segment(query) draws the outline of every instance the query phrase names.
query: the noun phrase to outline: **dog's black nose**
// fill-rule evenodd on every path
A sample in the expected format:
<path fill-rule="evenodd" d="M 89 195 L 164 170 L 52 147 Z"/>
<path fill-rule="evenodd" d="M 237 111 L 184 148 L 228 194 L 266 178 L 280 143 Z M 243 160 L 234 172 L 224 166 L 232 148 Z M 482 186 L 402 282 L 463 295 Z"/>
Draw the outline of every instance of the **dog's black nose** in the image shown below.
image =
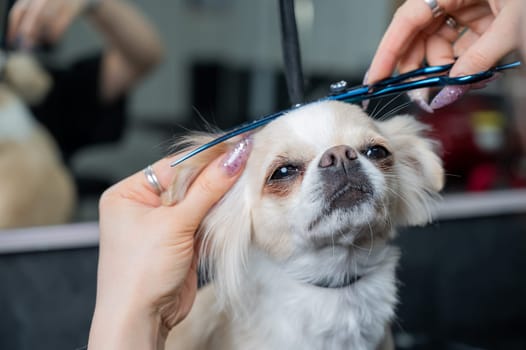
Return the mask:
<path fill-rule="evenodd" d="M 348 163 L 358 158 L 356 151 L 352 148 L 348 146 L 344 145 L 339 145 L 331 148 L 326 151 L 322 156 L 317 167 L 322 168 L 339 167 L 343 165 L 344 166 Z"/>
<path fill-rule="evenodd" d="M 322 155 L 318 164 L 318 171 L 323 185 L 323 190 L 329 209 L 342 208 L 350 208 L 370 198 L 372 193 L 372 189 L 367 174 L 362 168 L 356 150 L 346 145 L 339 145 L 326 150 Z"/>

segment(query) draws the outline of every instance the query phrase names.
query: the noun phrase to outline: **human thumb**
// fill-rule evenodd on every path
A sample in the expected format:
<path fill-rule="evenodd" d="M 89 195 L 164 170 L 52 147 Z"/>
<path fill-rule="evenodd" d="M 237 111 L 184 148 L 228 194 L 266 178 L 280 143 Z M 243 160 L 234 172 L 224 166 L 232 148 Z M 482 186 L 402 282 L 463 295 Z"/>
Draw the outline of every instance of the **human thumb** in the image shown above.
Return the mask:
<path fill-rule="evenodd" d="M 193 224 L 197 227 L 211 208 L 233 185 L 240 175 L 248 159 L 252 146 L 252 142 L 251 138 L 245 138 L 238 143 L 226 154 L 209 164 L 194 181 L 190 187 L 185 197 L 177 206 L 186 213 L 185 219 L 188 224 Z"/>

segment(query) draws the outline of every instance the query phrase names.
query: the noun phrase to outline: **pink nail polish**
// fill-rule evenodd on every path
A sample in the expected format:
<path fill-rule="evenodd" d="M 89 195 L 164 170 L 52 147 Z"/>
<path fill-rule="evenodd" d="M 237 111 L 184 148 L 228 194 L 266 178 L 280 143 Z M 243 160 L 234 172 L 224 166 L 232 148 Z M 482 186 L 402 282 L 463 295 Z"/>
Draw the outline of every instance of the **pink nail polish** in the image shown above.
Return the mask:
<path fill-rule="evenodd" d="M 368 81 L 369 71 L 369 69 L 367 69 L 367 70 L 362 81 L 362 84 L 366 85 Z"/>
<path fill-rule="evenodd" d="M 411 90 L 407 92 L 408 97 L 409 95 L 410 100 L 417 104 L 421 109 L 429 113 L 433 113 L 434 111 L 428 103 L 429 95 L 429 89 L 427 88 L 423 88 L 421 89 Z"/>
<path fill-rule="evenodd" d="M 240 141 L 224 158 L 222 162 L 222 166 L 225 170 L 229 176 L 233 176 L 239 172 L 244 165 L 248 159 L 250 152 L 252 148 L 252 137 L 247 137 Z"/>
<path fill-rule="evenodd" d="M 470 90 L 470 86 L 448 86 L 444 88 L 435 96 L 430 105 L 431 109 L 438 109 L 446 106 L 453 103 L 461 97 Z"/>

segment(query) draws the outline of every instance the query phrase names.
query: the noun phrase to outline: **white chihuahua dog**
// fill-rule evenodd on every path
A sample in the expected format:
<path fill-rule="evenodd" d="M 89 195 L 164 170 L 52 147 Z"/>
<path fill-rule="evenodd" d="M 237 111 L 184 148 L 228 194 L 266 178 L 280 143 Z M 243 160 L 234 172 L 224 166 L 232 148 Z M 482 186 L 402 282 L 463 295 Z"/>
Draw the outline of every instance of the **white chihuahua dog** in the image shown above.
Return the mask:
<path fill-rule="evenodd" d="M 389 326 L 394 317 L 397 294 L 395 273 L 399 251 L 389 244 L 398 226 L 425 224 L 431 220 L 430 205 L 443 186 L 444 172 L 433 141 L 425 137 L 426 126 L 408 116 L 399 116 L 383 121 L 373 120 L 356 106 L 340 102 L 318 102 L 301 107 L 272 122 L 251 136 L 253 149 L 242 176 L 234 186 L 208 214 L 197 233 L 202 245 L 201 265 L 213 281 L 200 290 L 190 315 L 170 333 L 166 349 L 388 349 L 393 347 Z M 224 145 L 205 152 L 179 165 L 180 171 L 165 199 L 170 202 L 179 200 L 200 170 L 228 146 Z M 189 137 L 195 147 L 218 135 Z"/>

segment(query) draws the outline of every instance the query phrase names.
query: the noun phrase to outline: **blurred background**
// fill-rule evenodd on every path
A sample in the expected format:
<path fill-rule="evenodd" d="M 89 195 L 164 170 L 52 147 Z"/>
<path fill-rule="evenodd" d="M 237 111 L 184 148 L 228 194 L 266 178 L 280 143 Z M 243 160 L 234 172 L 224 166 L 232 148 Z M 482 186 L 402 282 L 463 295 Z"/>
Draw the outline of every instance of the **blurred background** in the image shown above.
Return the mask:
<path fill-rule="evenodd" d="M 126 96 L 126 121 L 119 139 L 82 147 L 67 160 L 66 167 L 74 180 L 76 199 L 71 217 L 64 225 L 0 230 L 0 349 L 78 349 L 86 345 L 96 286 L 98 198 L 105 188 L 168 154 L 172 140 L 188 130 L 204 130 L 207 122 L 225 129 L 289 107 L 282 62 L 278 1 L 212 0 L 129 0 L 149 19 L 160 35 L 164 50 L 162 62 Z M 369 112 L 376 118 L 410 112 L 433 127 L 433 136 L 441 142 L 447 177 L 444 199 L 435 210 L 436 223 L 424 228 L 413 228 L 402 231 L 396 243 L 401 246 L 400 285 L 400 303 L 393 329 L 398 349 L 526 349 L 526 150 L 525 84 L 521 71 L 511 71 L 485 89 L 472 92 L 453 105 L 431 115 L 417 109 L 402 95 L 371 102 Z M 307 101 L 327 95 L 329 83 L 343 79 L 353 84 L 360 84 L 377 45 L 399 2 L 391 0 L 360 1 L 350 0 L 295 0 L 296 16 L 301 46 Z M 39 60 L 61 67 L 101 50 L 103 43 L 99 34 L 81 15 L 69 28 L 59 44 L 52 49 L 38 52 Z"/>

